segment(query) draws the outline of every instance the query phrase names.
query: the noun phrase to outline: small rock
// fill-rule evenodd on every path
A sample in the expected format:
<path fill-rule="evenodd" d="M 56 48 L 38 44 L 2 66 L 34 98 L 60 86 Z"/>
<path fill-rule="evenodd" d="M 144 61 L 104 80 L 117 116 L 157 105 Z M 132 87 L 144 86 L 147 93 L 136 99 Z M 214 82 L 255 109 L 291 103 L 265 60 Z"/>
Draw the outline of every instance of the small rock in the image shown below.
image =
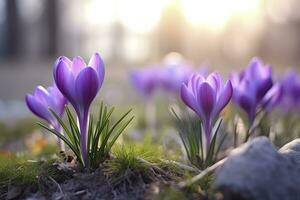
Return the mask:
<path fill-rule="evenodd" d="M 299 165 L 300 168 L 300 139 L 298 138 L 288 143 L 281 148 L 279 149 L 279 153 L 292 159 Z"/>
<path fill-rule="evenodd" d="M 296 200 L 300 199 L 300 171 L 298 166 L 290 159 L 282 153 L 279 154 L 267 137 L 258 137 L 240 147 L 233 151 L 224 164 L 217 172 L 216 179 L 214 184 L 216 188 L 222 191 L 224 195 L 224 199 L 233 200 L 233 199 L 244 200 Z"/>

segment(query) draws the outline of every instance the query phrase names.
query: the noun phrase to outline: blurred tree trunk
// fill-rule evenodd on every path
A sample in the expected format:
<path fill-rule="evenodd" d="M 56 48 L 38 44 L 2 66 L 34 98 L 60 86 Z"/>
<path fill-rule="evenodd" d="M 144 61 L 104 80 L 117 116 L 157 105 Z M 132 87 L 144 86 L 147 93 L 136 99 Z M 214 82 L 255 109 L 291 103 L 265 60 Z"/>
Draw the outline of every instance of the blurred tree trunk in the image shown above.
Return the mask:
<path fill-rule="evenodd" d="M 6 49 L 4 53 L 7 56 L 15 56 L 18 54 L 19 46 L 19 39 L 18 35 L 20 34 L 19 25 L 19 17 L 17 7 L 17 0 L 6 0 L 6 9 L 5 32 L 5 49 Z"/>
<path fill-rule="evenodd" d="M 56 56 L 57 49 L 58 23 L 58 4 L 57 0 L 47 0 L 46 3 L 45 8 L 46 27 L 45 27 L 47 31 L 46 54 L 50 55 L 51 56 Z"/>

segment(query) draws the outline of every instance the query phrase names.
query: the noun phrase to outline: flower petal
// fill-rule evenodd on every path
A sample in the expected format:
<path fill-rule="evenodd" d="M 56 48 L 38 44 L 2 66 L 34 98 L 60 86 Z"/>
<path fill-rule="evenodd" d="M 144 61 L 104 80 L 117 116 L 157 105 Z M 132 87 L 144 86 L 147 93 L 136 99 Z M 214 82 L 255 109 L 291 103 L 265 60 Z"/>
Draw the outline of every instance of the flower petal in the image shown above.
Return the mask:
<path fill-rule="evenodd" d="M 39 117 L 49 122 L 50 124 L 53 120 L 53 118 L 50 112 L 49 112 L 47 107 L 46 107 L 41 103 L 35 99 L 35 97 L 29 94 L 27 94 L 25 99 L 28 107 L 31 111 L 33 113 Z"/>
<path fill-rule="evenodd" d="M 102 84 L 104 79 L 105 72 L 104 63 L 99 54 L 98 53 L 94 53 L 96 54 L 93 54 L 89 62 L 88 66 L 92 67 L 97 72 L 99 81 L 99 86 L 100 88 Z"/>
<path fill-rule="evenodd" d="M 84 69 L 79 73 L 77 78 L 75 82 L 76 94 L 76 96 L 78 100 L 79 103 L 80 101 L 80 107 L 84 109 L 88 109 L 92 101 L 95 97 L 96 96 L 99 89 L 99 82 L 98 78 L 97 73 L 93 68 L 89 67 L 88 67 Z"/>
<path fill-rule="evenodd" d="M 215 116 L 219 114 L 229 102 L 232 96 L 233 90 L 232 86 L 231 81 L 227 81 L 224 86 L 222 90 L 220 92 L 214 112 L 214 114 Z"/>
<path fill-rule="evenodd" d="M 194 95 L 190 89 L 189 91 L 189 89 L 183 82 L 181 89 L 181 98 L 185 104 L 193 110 L 201 117 L 203 116 L 203 113 L 201 109 L 197 103 L 196 97 Z"/>
<path fill-rule="evenodd" d="M 283 89 L 281 85 L 277 83 L 268 91 L 262 100 L 262 106 L 266 111 L 270 112 L 275 106 L 279 104 L 282 98 L 283 94 Z"/>
<path fill-rule="evenodd" d="M 54 85 L 47 88 L 47 90 L 52 98 L 49 99 L 49 105 L 51 105 L 50 107 L 60 116 L 62 116 L 65 108 L 65 106 L 67 103 L 67 101 L 65 97 L 64 97 L 56 86 L 55 83 Z"/>
<path fill-rule="evenodd" d="M 270 76 L 269 78 L 267 78 L 263 80 L 261 80 L 257 86 L 257 90 L 256 97 L 259 102 L 265 95 L 268 91 L 268 90 L 272 88 L 273 84 L 273 82 Z"/>
<path fill-rule="evenodd" d="M 80 72 L 80 71 L 86 67 L 86 65 L 84 61 L 80 56 L 77 56 L 73 58 L 72 68 L 71 70 L 75 79 L 76 79 L 76 78 Z"/>
<path fill-rule="evenodd" d="M 213 73 L 212 73 L 207 77 L 206 81 L 213 87 L 215 91 L 219 91 L 220 90 L 222 81 L 220 76 L 219 73 L 215 72 Z"/>
<path fill-rule="evenodd" d="M 64 56 L 60 56 L 59 59 L 58 57 L 54 64 L 53 71 L 54 79 L 56 79 L 56 73 L 58 65 L 60 61 L 64 61 L 69 68 L 71 68 L 72 64 L 72 61 L 68 58 Z"/>
<path fill-rule="evenodd" d="M 64 96 L 75 106 L 76 99 L 75 94 L 75 82 L 74 77 L 71 71 L 67 65 L 62 59 L 57 65 L 57 69 L 55 73 L 55 78 L 56 76 L 55 82 L 57 86 L 57 87 Z"/>
<path fill-rule="evenodd" d="M 207 82 L 203 82 L 200 86 L 199 88 L 198 95 L 198 102 L 202 109 L 206 119 L 209 119 L 214 108 L 216 99 L 216 95 L 215 92 L 211 86 Z"/>
<path fill-rule="evenodd" d="M 34 92 L 34 96 L 36 100 L 37 100 L 43 105 L 46 107 L 48 107 L 50 96 L 48 92 L 45 88 L 41 86 L 37 86 Z"/>

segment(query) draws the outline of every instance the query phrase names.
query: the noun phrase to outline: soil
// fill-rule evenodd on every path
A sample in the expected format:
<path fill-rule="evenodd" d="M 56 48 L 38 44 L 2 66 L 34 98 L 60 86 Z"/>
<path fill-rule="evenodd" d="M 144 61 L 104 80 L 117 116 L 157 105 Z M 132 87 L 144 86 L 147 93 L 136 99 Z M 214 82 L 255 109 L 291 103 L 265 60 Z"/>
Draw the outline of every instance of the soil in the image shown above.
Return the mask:
<path fill-rule="evenodd" d="M 152 167 L 146 170 L 141 171 L 128 169 L 121 175 L 108 175 L 104 166 L 92 172 L 86 172 L 72 167 L 65 163 L 56 163 L 53 167 L 58 173 L 55 177 L 51 177 L 47 174 L 41 174 L 38 178 L 37 184 L 18 186 L 7 186 L 7 188 L 2 188 L 2 193 L 0 199 L 17 199 L 44 200 L 48 199 L 55 200 L 61 200 L 65 199 L 76 200 L 87 200 L 94 199 L 109 200 L 114 199 L 119 200 L 162 199 L 170 199 L 170 197 L 166 198 L 159 198 L 159 195 L 171 188 L 175 188 L 175 180 L 178 179 L 178 174 L 175 174 L 167 169 Z M 203 199 L 202 195 L 193 193 L 188 199 Z M 181 199 L 179 196 L 175 199 Z"/>

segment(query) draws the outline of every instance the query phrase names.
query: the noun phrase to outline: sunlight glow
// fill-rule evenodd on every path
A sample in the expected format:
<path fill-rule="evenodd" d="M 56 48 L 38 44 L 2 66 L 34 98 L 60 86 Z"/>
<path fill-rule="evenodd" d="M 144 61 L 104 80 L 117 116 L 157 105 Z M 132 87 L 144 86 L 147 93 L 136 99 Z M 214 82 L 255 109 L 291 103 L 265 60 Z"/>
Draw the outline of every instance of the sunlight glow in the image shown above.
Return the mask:
<path fill-rule="evenodd" d="M 220 30 L 233 19 L 246 19 L 253 20 L 261 7 L 262 0 L 150 0 L 113 0 L 109 1 L 103 0 L 92 0 L 86 4 L 85 11 L 86 20 L 93 25 L 109 25 L 115 22 L 120 22 L 129 31 L 136 33 L 148 33 L 155 29 L 155 27 L 159 22 L 162 13 L 164 9 L 171 5 L 177 5 L 177 11 L 174 6 L 172 11 L 175 12 L 179 11 L 183 13 L 188 23 L 196 27 L 205 28 L 216 29 Z"/>
<path fill-rule="evenodd" d="M 119 3 L 119 18 L 122 24 L 123 24 L 130 30 L 134 32 L 141 33 L 145 33 L 151 31 L 155 26 L 158 22 L 160 18 L 161 11 L 164 6 L 166 1 L 164 0 L 150 0 L 152 1 L 146 0 L 120 0 Z"/>
<path fill-rule="evenodd" d="M 233 17 L 251 17 L 256 14 L 262 0 L 182 0 L 182 5 L 186 18 L 188 22 L 195 26 L 202 26 L 215 29 L 220 29 L 224 27 Z"/>

